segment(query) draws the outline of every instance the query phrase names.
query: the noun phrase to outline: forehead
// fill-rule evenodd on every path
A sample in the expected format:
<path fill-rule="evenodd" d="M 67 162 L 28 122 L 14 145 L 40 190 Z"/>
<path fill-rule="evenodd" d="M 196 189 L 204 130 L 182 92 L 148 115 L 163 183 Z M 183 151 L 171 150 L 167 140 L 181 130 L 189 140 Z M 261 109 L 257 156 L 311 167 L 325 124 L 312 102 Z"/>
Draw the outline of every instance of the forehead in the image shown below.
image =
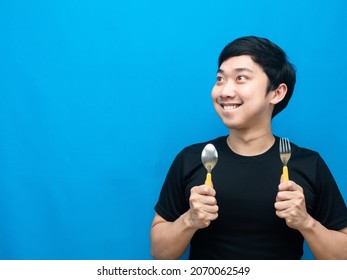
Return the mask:
<path fill-rule="evenodd" d="M 242 69 L 250 71 L 255 73 L 259 73 L 263 72 L 264 73 L 262 69 L 259 64 L 255 63 L 251 57 L 252 56 L 246 55 L 240 55 L 242 56 L 237 56 L 231 57 L 225 60 L 221 65 L 218 71 L 222 70 L 223 72 L 227 72 L 234 71 Z"/>

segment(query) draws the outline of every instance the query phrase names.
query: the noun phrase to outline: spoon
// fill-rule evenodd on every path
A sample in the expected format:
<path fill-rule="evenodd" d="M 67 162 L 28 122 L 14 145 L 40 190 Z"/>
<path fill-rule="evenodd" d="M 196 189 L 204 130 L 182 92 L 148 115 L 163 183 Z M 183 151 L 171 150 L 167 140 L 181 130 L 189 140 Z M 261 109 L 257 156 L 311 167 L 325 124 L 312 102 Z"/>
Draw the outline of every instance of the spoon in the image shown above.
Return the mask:
<path fill-rule="evenodd" d="M 204 148 L 201 155 L 201 160 L 203 164 L 207 171 L 206 179 L 205 181 L 205 185 L 212 187 L 212 177 L 211 172 L 217 163 L 218 159 L 218 154 L 216 149 L 213 144 L 208 143 Z"/>

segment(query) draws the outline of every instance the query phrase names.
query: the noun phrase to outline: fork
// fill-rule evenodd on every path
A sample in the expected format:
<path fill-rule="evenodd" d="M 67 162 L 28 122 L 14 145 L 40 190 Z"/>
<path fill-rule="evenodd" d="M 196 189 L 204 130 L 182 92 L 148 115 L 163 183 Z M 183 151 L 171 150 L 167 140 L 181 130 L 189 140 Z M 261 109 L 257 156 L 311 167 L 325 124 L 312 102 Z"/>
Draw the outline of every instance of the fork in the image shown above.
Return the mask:
<path fill-rule="evenodd" d="M 283 164 L 283 181 L 285 182 L 289 181 L 288 167 L 287 166 L 289 160 L 291 156 L 291 148 L 290 143 L 288 138 L 281 138 L 279 143 L 279 147 L 280 157 Z"/>

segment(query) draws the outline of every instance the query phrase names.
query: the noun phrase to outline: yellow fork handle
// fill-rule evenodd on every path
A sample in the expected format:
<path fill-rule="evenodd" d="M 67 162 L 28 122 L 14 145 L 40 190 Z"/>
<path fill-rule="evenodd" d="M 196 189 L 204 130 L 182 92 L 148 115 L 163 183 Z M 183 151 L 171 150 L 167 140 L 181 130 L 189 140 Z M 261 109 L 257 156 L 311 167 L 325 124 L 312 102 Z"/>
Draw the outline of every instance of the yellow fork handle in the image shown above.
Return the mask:
<path fill-rule="evenodd" d="M 205 185 L 210 186 L 208 187 L 212 187 L 212 178 L 211 173 L 208 172 L 206 176 Z"/>
<path fill-rule="evenodd" d="M 283 182 L 288 182 L 289 180 L 289 175 L 287 166 L 283 166 L 283 172 L 282 176 L 283 174 L 282 180 L 283 178 Z"/>

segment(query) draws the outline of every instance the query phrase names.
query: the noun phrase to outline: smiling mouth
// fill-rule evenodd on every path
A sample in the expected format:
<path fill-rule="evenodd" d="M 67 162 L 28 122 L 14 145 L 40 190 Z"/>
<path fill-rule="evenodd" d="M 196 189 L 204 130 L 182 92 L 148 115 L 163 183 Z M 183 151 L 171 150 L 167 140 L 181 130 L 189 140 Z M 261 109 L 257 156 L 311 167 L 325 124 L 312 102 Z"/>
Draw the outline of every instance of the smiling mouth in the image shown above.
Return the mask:
<path fill-rule="evenodd" d="M 242 105 L 239 104 L 236 104 L 232 105 L 222 105 L 223 110 L 227 111 L 231 111 L 236 109 Z"/>

